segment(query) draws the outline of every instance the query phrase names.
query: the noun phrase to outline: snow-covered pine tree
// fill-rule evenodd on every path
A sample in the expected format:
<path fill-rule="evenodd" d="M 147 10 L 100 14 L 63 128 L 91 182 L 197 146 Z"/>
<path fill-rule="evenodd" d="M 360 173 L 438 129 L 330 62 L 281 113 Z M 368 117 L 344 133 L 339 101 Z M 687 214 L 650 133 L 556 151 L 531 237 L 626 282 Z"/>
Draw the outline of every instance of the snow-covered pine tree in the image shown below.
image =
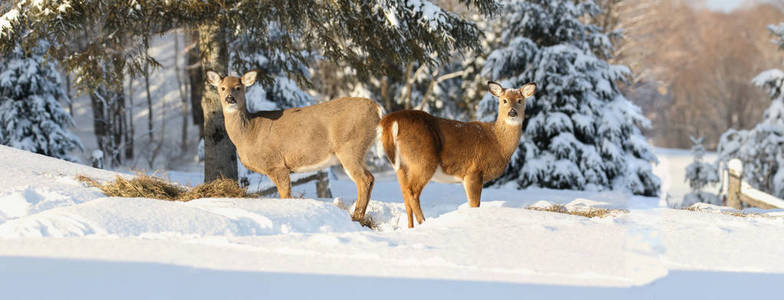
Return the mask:
<path fill-rule="evenodd" d="M 771 69 L 761 73 L 752 80 L 754 84 L 766 90 L 771 100 L 771 105 L 764 113 L 763 120 L 750 130 L 739 130 L 731 129 L 722 134 L 717 149 L 719 156 L 717 164 L 726 164 L 730 159 L 737 158 L 743 162 L 743 179 L 755 188 L 784 199 L 784 71 L 777 69 Z M 774 42 L 780 49 L 784 50 L 784 22 L 776 25 L 769 25 L 768 29 L 774 37 Z"/>
<path fill-rule="evenodd" d="M 502 82 L 504 86 L 521 86 L 529 81 L 539 84 L 535 97 L 527 102 L 522 141 L 507 170 L 495 183 L 516 182 L 519 188 L 534 186 L 561 189 L 599 190 L 608 189 L 628 190 L 636 194 L 652 196 L 659 194 L 660 179 L 653 174 L 651 163 L 658 162 L 650 146 L 641 133 L 639 126 L 649 126 L 649 121 L 642 116 L 639 108 L 626 99 L 617 84 L 624 81 L 630 72 L 626 66 L 612 65 L 597 56 L 610 57 L 612 46 L 610 39 L 599 27 L 582 23 L 581 18 L 600 12 L 600 8 L 592 1 L 554 0 L 531 0 L 527 1 L 505 1 L 497 25 L 503 27 L 501 38 L 502 44 L 490 54 L 482 71 L 486 78 Z M 477 114 L 480 120 L 494 120 L 497 103 L 487 94 L 480 103 Z"/>
<path fill-rule="evenodd" d="M 719 155 L 718 164 L 726 164 L 730 159 L 737 158 L 743 162 L 743 179 L 755 188 L 784 199 L 784 100 L 782 96 L 784 81 L 784 71 L 773 69 L 761 73 L 752 80 L 754 84 L 766 89 L 772 100 L 771 105 L 764 113 L 763 120 L 750 130 L 739 130 L 731 129 L 722 134 L 717 149 Z"/>
<path fill-rule="evenodd" d="M 230 52 L 230 64 L 235 75 L 240 75 L 250 70 L 258 70 L 262 80 L 252 86 L 247 90 L 248 108 L 250 112 L 298 107 L 315 104 L 313 98 L 296 83 L 295 78 L 309 78 L 311 74 L 307 64 L 308 60 L 292 59 L 288 54 L 278 51 L 272 51 L 267 47 L 260 48 L 250 45 L 248 35 L 253 33 L 245 32 L 238 35 L 237 39 L 229 44 Z M 279 43 L 286 35 L 275 23 L 271 23 L 268 33 L 269 43 Z M 287 67 L 292 71 L 288 74 L 283 66 L 292 65 Z M 307 56 L 312 60 L 312 55 Z"/>
<path fill-rule="evenodd" d="M 46 61 L 43 56 L 50 45 L 45 40 L 40 42 L 28 52 L 18 45 L 9 54 L 0 58 L 0 125 L 0 144 L 61 159 L 76 160 L 67 154 L 73 149 L 82 149 L 81 141 L 67 128 L 73 125 L 73 120 L 65 109 L 61 106 L 60 101 L 69 102 L 68 98 L 58 71 L 54 63 Z"/>
<path fill-rule="evenodd" d="M 679 206 L 686 207 L 699 202 L 714 204 L 720 204 L 719 198 L 713 193 L 703 191 L 703 188 L 709 184 L 714 184 L 719 182 L 719 178 L 714 165 L 703 161 L 705 153 L 705 149 L 703 145 L 703 137 L 696 138 L 689 137 L 694 144 L 691 150 L 694 158 L 694 161 L 686 167 L 685 180 L 690 184 L 691 192 L 685 195 L 683 201 Z"/>

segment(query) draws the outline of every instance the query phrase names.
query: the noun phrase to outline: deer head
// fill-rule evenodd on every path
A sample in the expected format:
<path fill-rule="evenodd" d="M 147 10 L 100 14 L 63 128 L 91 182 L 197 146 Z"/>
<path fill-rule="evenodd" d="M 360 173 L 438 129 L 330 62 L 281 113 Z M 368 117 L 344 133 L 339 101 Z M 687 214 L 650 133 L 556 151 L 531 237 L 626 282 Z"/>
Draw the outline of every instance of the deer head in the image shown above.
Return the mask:
<path fill-rule="evenodd" d="M 524 116 L 526 99 L 534 95 L 536 88 L 536 84 L 532 83 L 525 84 L 521 89 L 507 89 L 503 87 L 498 83 L 493 81 L 489 81 L 488 85 L 490 93 L 498 98 L 498 121 L 503 119 L 506 124 L 511 125 L 518 126 L 522 124 Z"/>
<path fill-rule="evenodd" d="M 250 71 L 246 73 L 240 78 L 233 76 L 228 76 L 223 78 L 217 73 L 213 71 L 207 71 L 207 81 L 218 90 L 219 97 L 224 113 L 232 113 L 240 111 L 245 111 L 247 106 L 246 103 L 245 90 L 256 82 L 257 75 L 257 71 Z"/>

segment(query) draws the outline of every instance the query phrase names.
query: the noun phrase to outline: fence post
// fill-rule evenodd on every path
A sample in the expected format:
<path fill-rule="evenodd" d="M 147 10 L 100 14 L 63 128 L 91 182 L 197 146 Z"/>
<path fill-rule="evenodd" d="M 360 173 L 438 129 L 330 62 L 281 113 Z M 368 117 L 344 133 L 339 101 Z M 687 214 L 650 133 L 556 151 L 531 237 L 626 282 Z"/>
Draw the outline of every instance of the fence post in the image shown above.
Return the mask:
<path fill-rule="evenodd" d="M 733 159 L 728 162 L 728 183 L 727 202 L 727 206 L 737 209 L 742 209 L 741 198 L 740 200 L 742 171 L 743 167 L 741 161 L 737 159 Z"/>
<path fill-rule="evenodd" d="M 332 198 L 329 181 L 328 173 L 322 170 L 317 173 L 318 177 L 316 181 L 317 197 L 322 198 Z"/>

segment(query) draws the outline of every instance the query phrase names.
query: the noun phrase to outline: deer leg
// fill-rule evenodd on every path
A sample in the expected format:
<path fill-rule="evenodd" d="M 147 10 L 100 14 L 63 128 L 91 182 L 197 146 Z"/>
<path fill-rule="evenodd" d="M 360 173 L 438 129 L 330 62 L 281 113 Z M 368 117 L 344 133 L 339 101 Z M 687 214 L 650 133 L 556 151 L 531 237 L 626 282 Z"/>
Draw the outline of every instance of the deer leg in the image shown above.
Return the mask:
<path fill-rule="evenodd" d="M 406 174 L 404 169 L 397 170 L 397 175 L 401 190 L 405 206 L 408 219 L 408 228 L 414 228 L 413 217 L 413 212 L 411 202 L 411 189 L 410 189 Z"/>
<path fill-rule="evenodd" d="M 407 166 L 409 194 L 410 199 L 409 202 L 415 216 L 418 224 L 423 223 L 425 219 L 420 204 L 420 196 L 423 189 L 428 183 L 433 176 L 438 166 L 437 159 L 435 156 L 429 157 L 424 153 L 419 156 L 425 158 L 420 163 Z"/>
<path fill-rule="evenodd" d="M 413 211 L 411 203 L 409 189 L 406 188 L 403 192 L 404 196 L 404 202 L 406 210 L 407 216 L 407 222 L 408 228 L 412 228 L 414 227 L 413 218 Z"/>
<path fill-rule="evenodd" d="M 374 183 L 374 176 L 364 167 L 364 155 L 359 157 L 348 154 L 337 154 L 338 158 L 349 176 L 356 185 L 358 194 L 354 212 L 351 218 L 355 221 L 361 220 L 364 217 L 371 193 Z"/>
<path fill-rule="evenodd" d="M 470 173 L 463 179 L 463 183 L 470 207 L 480 207 L 481 192 L 483 186 L 480 173 Z"/>
<path fill-rule="evenodd" d="M 420 196 L 426 182 L 423 184 L 413 184 L 410 190 L 411 194 L 411 200 L 410 202 L 415 216 L 418 224 L 422 224 L 425 220 L 420 204 Z"/>
<path fill-rule="evenodd" d="M 281 168 L 282 169 L 276 169 L 268 173 L 268 177 L 271 179 L 276 186 L 279 194 L 281 198 L 292 198 L 290 193 L 291 189 L 290 182 L 290 170 Z"/>

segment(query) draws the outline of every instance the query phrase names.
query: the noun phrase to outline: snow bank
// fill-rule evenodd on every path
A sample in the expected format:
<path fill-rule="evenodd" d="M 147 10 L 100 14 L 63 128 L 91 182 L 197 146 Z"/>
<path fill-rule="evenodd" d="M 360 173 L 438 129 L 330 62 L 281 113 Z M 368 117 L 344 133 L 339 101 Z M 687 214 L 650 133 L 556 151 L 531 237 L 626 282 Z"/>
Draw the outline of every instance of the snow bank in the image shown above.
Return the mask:
<path fill-rule="evenodd" d="M 238 288 L 224 294 L 312 296 L 309 289 L 290 289 L 296 278 L 297 286 L 322 287 L 318 298 L 345 297 L 346 285 L 367 284 L 369 290 L 401 290 L 404 285 L 412 293 L 435 291 L 434 287 L 465 290 L 452 298 L 492 291 L 498 295 L 536 291 L 568 297 L 629 299 L 649 295 L 679 295 L 680 280 L 688 280 L 690 287 L 723 282 L 776 282 L 784 272 L 784 250 L 779 241 L 784 240 L 784 218 L 772 216 L 742 218 L 722 213 L 676 210 L 660 207 L 658 199 L 608 192 L 587 192 L 532 189 L 520 191 L 510 187 L 484 189 L 481 209 L 467 207 L 462 185 L 428 184 L 421 197 L 426 221 L 412 230 L 405 228 L 406 218 L 399 187 L 391 174 L 375 174 L 377 179 L 367 212 L 380 229 L 370 230 L 349 220 L 356 192 L 353 182 L 345 179 L 332 180 L 332 191 L 339 199 L 307 199 L 315 193 L 309 185 L 296 187 L 305 199 L 201 199 L 186 203 L 143 199 L 110 198 L 71 179 L 78 174 L 105 180 L 116 174 L 0 146 L 0 164 L 8 176 L 0 177 L 0 290 L 5 298 L 47 297 L 46 291 L 61 291 L 84 298 L 132 297 L 140 293 L 111 293 L 131 286 L 148 285 L 157 296 L 198 289 L 197 298 L 208 298 L 221 288 Z M 621 208 L 630 211 L 603 218 L 591 218 L 526 209 L 530 206 L 547 206 L 561 203 L 570 209 Z M 80 282 L 101 286 L 85 296 L 72 287 Z M 198 174 L 177 173 L 172 176 L 184 181 L 197 180 Z M 776 284 L 761 285 L 753 293 L 769 292 Z M 374 298 L 400 297 L 398 293 L 375 293 Z M 47 289 L 26 289 L 33 284 Z"/>
<path fill-rule="evenodd" d="M 0 237 L 8 238 L 21 237 L 68 237 L 93 235 L 125 237 L 149 237 L 159 235 L 175 237 L 180 236 L 237 236 L 324 232 L 360 231 L 359 225 L 347 220 L 347 213 L 328 203 L 307 199 L 201 199 L 185 203 L 136 198 L 101 198 L 83 204 L 60 207 L 36 214 L 12 220 L 0 225 Z"/>

